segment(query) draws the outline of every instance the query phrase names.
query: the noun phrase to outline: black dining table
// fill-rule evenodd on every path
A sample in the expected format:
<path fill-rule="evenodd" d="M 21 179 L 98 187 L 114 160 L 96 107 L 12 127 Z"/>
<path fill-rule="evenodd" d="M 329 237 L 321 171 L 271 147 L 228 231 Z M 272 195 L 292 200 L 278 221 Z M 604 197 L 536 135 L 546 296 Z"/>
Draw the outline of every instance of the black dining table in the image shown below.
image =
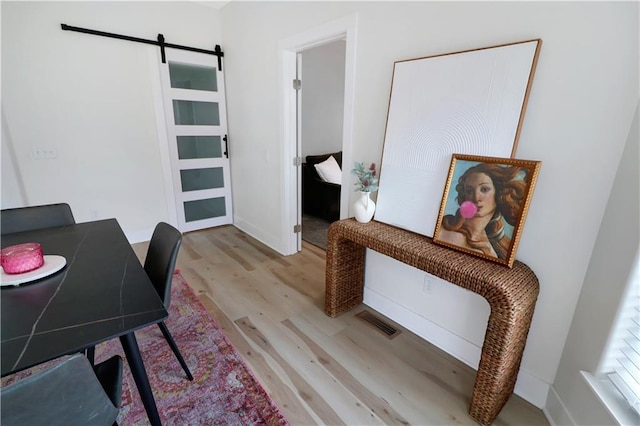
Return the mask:
<path fill-rule="evenodd" d="M 15 286 L 3 286 L 0 292 L 1 342 L 1 375 L 5 376 L 65 355 L 83 351 L 114 338 L 119 338 L 146 411 L 152 425 L 161 425 L 156 405 L 136 339 L 134 331 L 164 320 L 169 315 L 116 219 L 109 219 L 72 225 L 2 235 L 0 241 L 2 247 L 29 242 L 37 242 L 42 246 L 43 254 L 64 256 L 67 265 L 53 275 Z"/>

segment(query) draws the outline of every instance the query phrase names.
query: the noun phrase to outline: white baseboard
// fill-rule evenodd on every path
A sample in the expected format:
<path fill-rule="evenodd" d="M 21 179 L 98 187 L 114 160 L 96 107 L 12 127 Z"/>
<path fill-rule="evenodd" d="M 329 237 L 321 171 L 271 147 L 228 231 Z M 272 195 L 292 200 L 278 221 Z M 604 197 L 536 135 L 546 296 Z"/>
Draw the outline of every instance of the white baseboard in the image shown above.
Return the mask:
<path fill-rule="evenodd" d="M 548 394 L 551 388 L 551 384 L 549 384 L 536 377 L 527 371 L 521 368 L 515 385 L 514 392 L 516 394 L 542 410 L 546 405 Z"/>
<path fill-rule="evenodd" d="M 256 227 L 235 216 L 233 225 L 261 242 L 282 254 L 282 251 L 278 249 L 278 245 L 274 242 L 278 240 L 272 235 L 265 234 Z M 131 231 L 125 230 L 124 232 L 126 237 L 130 244 L 149 241 L 155 228 L 149 228 L 147 229 L 142 229 Z"/>
<path fill-rule="evenodd" d="M 364 303 L 451 355 L 473 368 L 477 370 L 481 354 L 481 348 L 458 336 L 446 329 L 409 310 L 403 306 L 372 290 L 365 288 Z M 546 403 L 550 385 L 529 373 L 521 368 L 519 373 L 514 392 L 527 401 L 539 408 L 543 408 Z"/>
<path fill-rule="evenodd" d="M 148 229 L 132 231 L 125 231 L 125 235 L 129 243 L 132 244 L 143 242 L 150 241 L 152 235 L 155 228 L 150 228 Z"/>
<path fill-rule="evenodd" d="M 281 247 L 281 243 L 279 236 L 267 234 L 263 232 L 261 228 L 257 227 L 246 221 L 242 218 L 234 214 L 234 220 L 233 225 L 244 232 L 276 251 L 280 254 L 285 255 L 285 250 Z"/>
<path fill-rule="evenodd" d="M 551 387 L 549 391 L 547 401 L 543 411 L 546 417 L 552 426 L 560 425 L 565 426 L 572 426 L 576 424 L 563 402 L 553 387 Z"/>

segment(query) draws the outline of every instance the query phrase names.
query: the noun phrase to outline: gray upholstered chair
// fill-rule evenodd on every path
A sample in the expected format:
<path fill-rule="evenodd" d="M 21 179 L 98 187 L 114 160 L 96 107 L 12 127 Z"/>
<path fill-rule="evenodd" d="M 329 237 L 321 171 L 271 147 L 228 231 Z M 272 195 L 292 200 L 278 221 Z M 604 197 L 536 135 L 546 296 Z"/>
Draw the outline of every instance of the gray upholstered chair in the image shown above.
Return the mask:
<path fill-rule="evenodd" d="M 182 235 L 175 227 L 163 222 L 159 222 L 156 226 L 152 235 L 144 262 L 144 269 L 151 281 L 156 291 L 163 302 L 166 309 L 169 311 L 171 291 L 171 286 L 178 253 L 182 240 Z M 182 355 L 164 321 L 157 323 L 163 335 L 190 381 L 192 381 L 193 377 Z M 87 348 L 87 358 L 93 363 L 95 351 L 95 347 Z"/>
<path fill-rule="evenodd" d="M 11 233 L 75 224 L 75 220 L 70 207 L 67 203 L 60 203 L 56 204 L 34 206 L 18 208 L 4 209 L 0 211 L 0 234 L 3 235 Z"/>
<path fill-rule="evenodd" d="M 83 355 L 77 354 L 62 361 L 58 364 L 0 389 L 0 421 L 3 426 L 46 425 L 114 425 L 119 411 L 122 387 L 122 358 L 115 356 L 95 366 L 95 371 Z"/>
<path fill-rule="evenodd" d="M 182 240 L 182 235 L 177 229 L 167 223 L 161 222 L 155 228 L 149 245 L 144 264 L 144 268 L 166 308 L 168 310 L 170 305 L 171 285 L 178 253 Z M 167 327 L 164 322 L 157 323 L 161 331 L 190 381 L 194 379 Z"/>

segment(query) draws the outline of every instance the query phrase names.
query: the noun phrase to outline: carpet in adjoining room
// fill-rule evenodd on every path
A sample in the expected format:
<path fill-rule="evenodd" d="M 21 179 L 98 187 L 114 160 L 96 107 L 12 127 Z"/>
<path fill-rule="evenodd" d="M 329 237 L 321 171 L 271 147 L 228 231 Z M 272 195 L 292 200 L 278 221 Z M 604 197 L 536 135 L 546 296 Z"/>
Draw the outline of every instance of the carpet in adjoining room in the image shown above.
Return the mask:
<path fill-rule="evenodd" d="M 327 233 L 330 222 L 326 221 L 326 220 L 309 215 L 303 215 L 302 220 L 302 240 L 306 241 L 325 250 L 327 246 Z"/>

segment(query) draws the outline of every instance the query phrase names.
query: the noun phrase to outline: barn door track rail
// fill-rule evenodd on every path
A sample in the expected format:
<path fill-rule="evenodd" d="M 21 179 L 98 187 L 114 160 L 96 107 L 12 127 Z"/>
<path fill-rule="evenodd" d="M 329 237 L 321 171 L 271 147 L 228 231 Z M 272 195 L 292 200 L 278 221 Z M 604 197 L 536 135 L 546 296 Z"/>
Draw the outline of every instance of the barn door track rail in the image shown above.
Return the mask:
<path fill-rule="evenodd" d="M 218 69 L 222 72 L 222 57 L 225 55 L 221 49 L 220 45 L 216 45 L 214 50 L 208 50 L 186 46 L 179 45 L 165 42 L 164 36 L 158 33 L 157 40 L 152 40 L 129 36 L 95 30 L 72 26 L 65 24 L 61 24 L 62 30 L 79 32 L 82 33 L 107 37 L 148 44 L 159 46 L 161 51 L 162 63 L 166 63 L 165 48 L 171 48 L 213 55 L 217 56 L 218 60 Z"/>

